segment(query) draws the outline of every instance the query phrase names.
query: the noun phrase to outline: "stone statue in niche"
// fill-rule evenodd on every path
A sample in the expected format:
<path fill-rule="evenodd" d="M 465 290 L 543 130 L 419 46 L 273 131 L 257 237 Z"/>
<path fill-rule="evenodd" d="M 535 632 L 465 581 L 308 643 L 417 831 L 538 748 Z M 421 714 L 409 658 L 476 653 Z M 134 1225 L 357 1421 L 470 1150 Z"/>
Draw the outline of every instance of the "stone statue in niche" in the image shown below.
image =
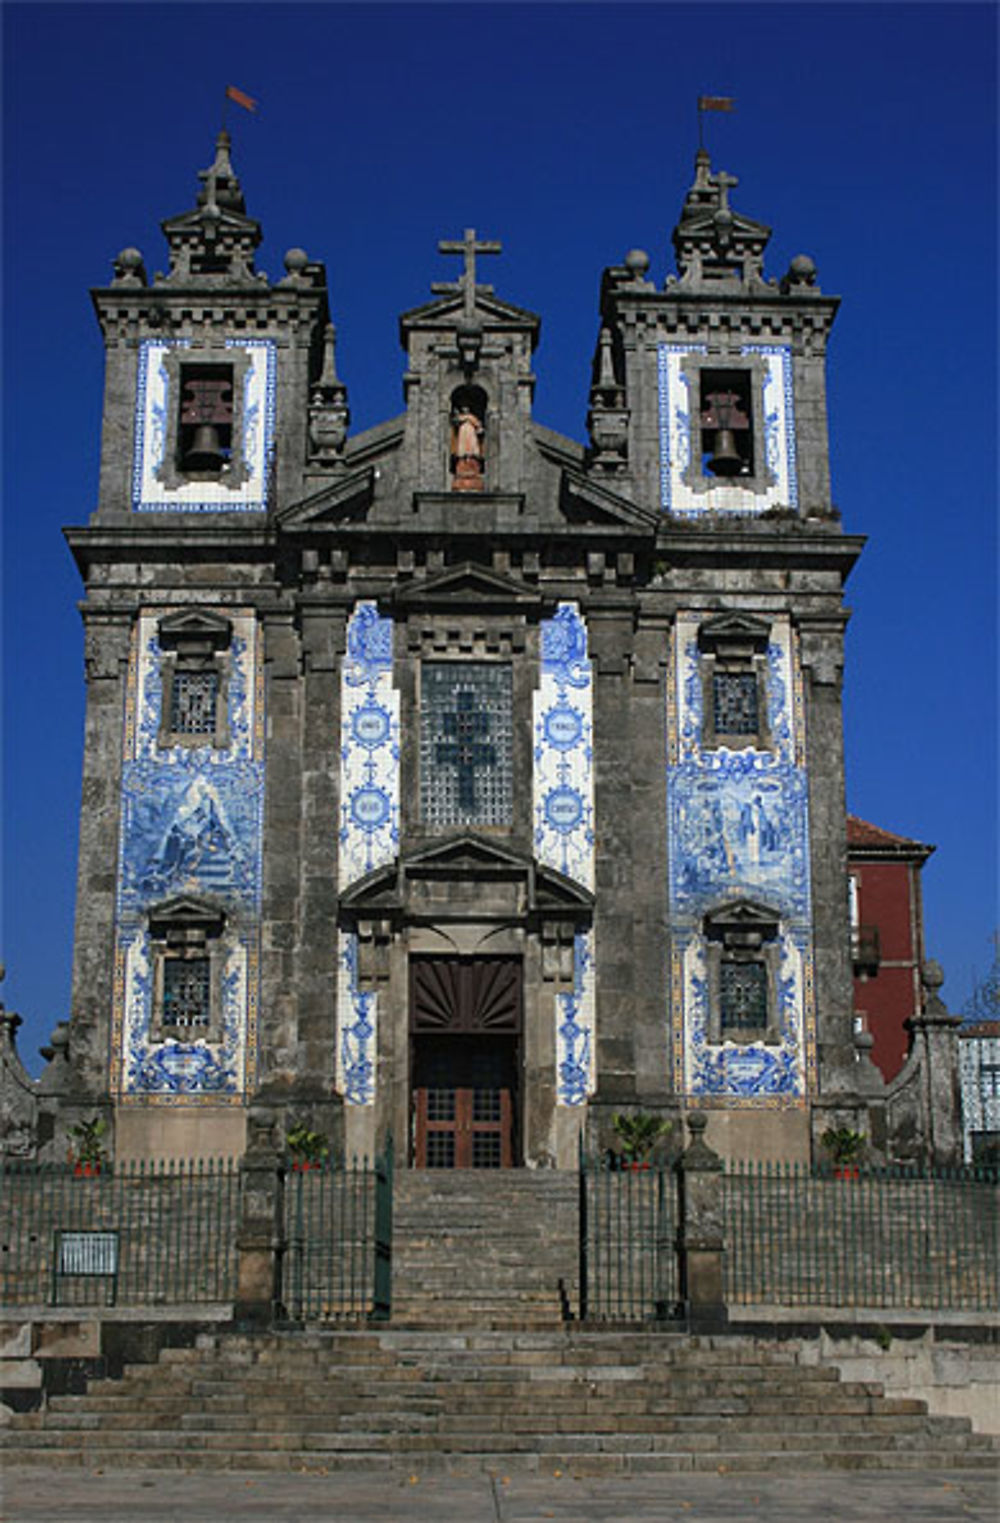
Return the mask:
<path fill-rule="evenodd" d="M 451 433 L 452 489 L 456 491 L 482 491 L 484 482 L 485 453 L 484 448 L 485 427 L 481 416 L 475 409 L 471 400 L 456 397 L 453 401 L 451 420 Z"/>

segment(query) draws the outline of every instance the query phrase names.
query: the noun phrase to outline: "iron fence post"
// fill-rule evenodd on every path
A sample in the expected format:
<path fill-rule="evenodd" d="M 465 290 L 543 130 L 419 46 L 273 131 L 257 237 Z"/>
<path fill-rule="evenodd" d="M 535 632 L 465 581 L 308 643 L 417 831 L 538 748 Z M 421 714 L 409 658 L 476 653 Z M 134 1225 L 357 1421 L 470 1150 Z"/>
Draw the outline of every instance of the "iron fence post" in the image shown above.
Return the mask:
<path fill-rule="evenodd" d="M 392 1241 L 394 1153 L 392 1135 L 388 1134 L 382 1158 L 375 1161 L 374 1275 L 372 1315 L 373 1320 L 388 1321 L 391 1315 Z"/>

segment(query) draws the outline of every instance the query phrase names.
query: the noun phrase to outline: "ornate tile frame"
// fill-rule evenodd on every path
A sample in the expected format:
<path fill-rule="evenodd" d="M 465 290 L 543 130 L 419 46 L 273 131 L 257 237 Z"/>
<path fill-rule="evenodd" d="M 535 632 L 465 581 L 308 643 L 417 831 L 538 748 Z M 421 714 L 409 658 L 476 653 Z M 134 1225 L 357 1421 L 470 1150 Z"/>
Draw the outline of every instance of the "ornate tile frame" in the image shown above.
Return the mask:
<path fill-rule="evenodd" d="M 256 1073 L 264 781 L 264 690 L 260 640 L 255 614 L 240 610 L 212 609 L 232 621 L 228 691 L 229 747 L 161 746 L 162 655 L 157 638 L 159 620 L 178 609 L 143 610 L 134 629 L 126 687 L 121 817 L 117 871 L 115 964 L 111 1034 L 111 1092 L 121 1104 L 239 1104 L 252 1087 Z M 227 922 L 221 977 L 221 1041 L 151 1040 L 153 986 L 148 919 L 149 908 L 183 895 L 205 898 L 224 909 Z"/>

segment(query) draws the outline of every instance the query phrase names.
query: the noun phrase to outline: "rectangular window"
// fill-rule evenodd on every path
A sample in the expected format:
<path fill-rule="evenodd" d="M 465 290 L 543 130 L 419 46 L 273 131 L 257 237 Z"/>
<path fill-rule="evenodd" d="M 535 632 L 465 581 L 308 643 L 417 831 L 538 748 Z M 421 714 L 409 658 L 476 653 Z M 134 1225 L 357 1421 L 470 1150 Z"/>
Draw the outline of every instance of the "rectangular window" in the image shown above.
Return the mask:
<path fill-rule="evenodd" d="M 512 821 L 512 668 L 498 663 L 425 663 L 421 675 L 420 798 L 422 821 L 434 825 L 468 824 L 505 825 Z"/>
<path fill-rule="evenodd" d="M 759 729 L 758 684 L 756 673 L 752 671 L 744 672 L 720 671 L 716 670 L 713 675 L 713 700 L 715 733 L 723 735 L 756 735 Z"/>
<path fill-rule="evenodd" d="M 207 1028 L 210 1024 L 210 959 L 206 957 L 185 958 L 168 957 L 163 964 L 163 985 L 162 1026 L 184 1029 Z"/>
<path fill-rule="evenodd" d="M 723 1034 L 730 1030 L 741 1031 L 766 1028 L 768 1022 L 767 971 L 763 962 L 739 962 L 723 960 L 720 967 L 720 1023 Z"/>
<path fill-rule="evenodd" d="M 1000 1064 L 983 1063 L 979 1073 L 981 1098 L 985 1101 L 1000 1098 Z"/>
<path fill-rule="evenodd" d="M 170 729 L 173 734 L 194 735 L 215 735 L 219 689 L 219 672 L 215 670 L 186 670 L 181 668 L 174 670 L 171 687 L 171 706 Z"/>

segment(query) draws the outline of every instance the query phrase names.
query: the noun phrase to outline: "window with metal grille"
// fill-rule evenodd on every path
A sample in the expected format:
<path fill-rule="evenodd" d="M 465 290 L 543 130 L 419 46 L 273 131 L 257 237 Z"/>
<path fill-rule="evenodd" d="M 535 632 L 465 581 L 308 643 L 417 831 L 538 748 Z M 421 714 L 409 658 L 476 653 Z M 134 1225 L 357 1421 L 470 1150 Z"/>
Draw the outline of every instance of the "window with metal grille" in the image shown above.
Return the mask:
<path fill-rule="evenodd" d="M 1000 1098 L 1000 1064 L 988 1063 L 983 1063 L 980 1069 L 979 1078 L 981 1099 L 986 1100 Z"/>
<path fill-rule="evenodd" d="M 473 1094 L 473 1122 L 499 1122 L 502 1117 L 502 1099 L 501 1092 L 495 1089 L 485 1090 L 476 1089 Z"/>
<path fill-rule="evenodd" d="M 427 1091 L 427 1120 L 432 1121 L 455 1121 L 456 1107 L 456 1095 L 454 1089 L 433 1088 Z"/>
<path fill-rule="evenodd" d="M 162 1023 L 164 1027 L 193 1029 L 210 1026 L 210 959 L 206 957 L 187 958 L 167 957 L 163 965 L 163 986 Z"/>
<path fill-rule="evenodd" d="M 499 1134 L 495 1132 L 488 1133 L 473 1133 L 472 1165 L 476 1168 L 500 1168 L 502 1164 L 501 1138 Z"/>
<path fill-rule="evenodd" d="M 504 825 L 512 821 L 512 675 L 510 666 L 498 663 L 425 663 L 421 672 L 420 799 L 422 821 L 435 825 L 464 824 Z"/>
<path fill-rule="evenodd" d="M 713 692 L 714 726 L 717 734 L 734 735 L 755 735 L 759 728 L 758 687 L 757 675 L 753 672 L 716 671 L 713 675 Z"/>
<path fill-rule="evenodd" d="M 455 1137 L 453 1132 L 428 1132 L 426 1146 L 426 1167 L 431 1168 L 453 1168 L 455 1164 Z"/>
<path fill-rule="evenodd" d="M 219 689 L 219 674 L 217 670 L 186 670 L 181 668 L 174 670 L 171 691 L 170 729 L 174 734 L 193 735 L 215 735 Z"/>
<path fill-rule="evenodd" d="M 766 1027 L 768 1018 L 767 985 L 767 970 L 762 962 L 737 962 L 724 959 L 720 967 L 720 1024 L 723 1032 L 730 1030 L 760 1029 Z"/>

